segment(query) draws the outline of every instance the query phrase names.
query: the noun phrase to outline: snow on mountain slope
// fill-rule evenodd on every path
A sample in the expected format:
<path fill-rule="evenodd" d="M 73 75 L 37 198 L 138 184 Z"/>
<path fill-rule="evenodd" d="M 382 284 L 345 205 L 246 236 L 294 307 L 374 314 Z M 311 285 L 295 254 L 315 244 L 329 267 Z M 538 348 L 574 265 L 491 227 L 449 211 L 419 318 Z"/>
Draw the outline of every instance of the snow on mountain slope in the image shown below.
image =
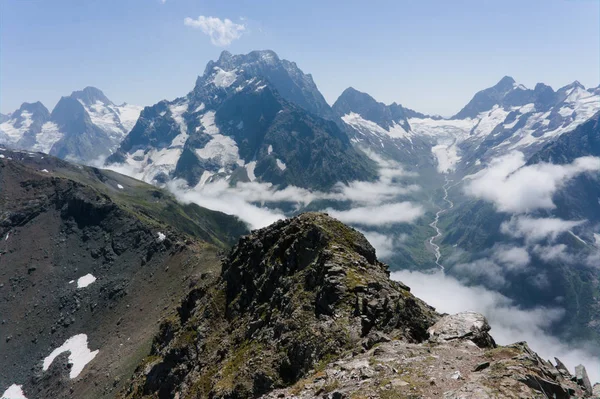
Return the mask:
<path fill-rule="evenodd" d="M 128 104 L 116 105 L 99 90 L 91 86 L 82 90 L 73 92 L 70 96 L 62 98 L 51 114 L 41 103 L 25 103 L 16 111 L 4 117 L 0 127 L 0 143 L 13 148 L 47 153 L 82 162 L 89 162 L 100 156 L 112 153 L 135 124 L 143 107 Z M 83 149 L 82 142 L 87 143 L 89 148 Z"/>
<path fill-rule="evenodd" d="M 384 128 L 376 124 L 375 122 L 363 119 L 359 114 L 352 112 L 342 116 L 342 121 L 356 129 L 359 133 L 364 135 L 372 133 L 385 137 L 396 138 L 402 138 L 411 141 L 412 131 L 410 133 L 397 123 L 395 123 L 387 129 Z"/>
<path fill-rule="evenodd" d="M 414 134 L 421 136 L 429 136 L 438 143 L 432 148 L 441 170 L 451 171 L 454 167 L 447 168 L 448 156 L 454 160 L 449 163 L 465 168 L 477 163 L 485 162 L 514 150 L 518 150 L 530 156 L 547 143 L 563 134 L 571 131 L 594 115 L 600 108 L 600 94 L 595 91 L 589 91 L 577 82 L 564 87 L 555 92 L 548 86 L 539 83 L 533 91 L 513 82 L 500 93 L 497 89 L 491 88 L 478 93 L 467 107 L 453 118 L 447 119 L 438 119 L 414 117 L 407 119 Z M 481 100 L 482 94 L 493 89 L 495 105 Z M 480 111 L 474 116 L 458 117 L 462 114 L 472 114 L 475 110 Z M 501 86 L 506 83 L 506 78 L 495 87 Z M 489 100 L 490 96 L 486 94 L 485 98 Z M 438 158 L 440 154 L 444 159 Z"/>
<path fill-rule="evenodd" d="M 138 118 L 143 107 L 133 105 L 125 104 L 118 106 L 111 103 L 105 104 L 99 101 L 89 105 L 84 103 L 80 101 L 85 108 L 94 124 L 106 132 L 115 144 L 115 149 L 123 138 L 133 127 Z"/>

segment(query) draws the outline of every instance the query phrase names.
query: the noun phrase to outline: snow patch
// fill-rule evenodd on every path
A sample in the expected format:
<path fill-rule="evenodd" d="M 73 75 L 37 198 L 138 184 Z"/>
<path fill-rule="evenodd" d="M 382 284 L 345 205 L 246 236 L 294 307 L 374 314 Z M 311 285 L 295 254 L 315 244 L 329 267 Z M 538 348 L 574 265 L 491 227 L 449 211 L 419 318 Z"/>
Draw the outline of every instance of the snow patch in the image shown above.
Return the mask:
<path fill-rule="evenodd" d="M 96 277 L 89 273 L 77 279 L 77 288 L 84 288 L 90 285 L 96 281 Z"/>
<path fill-rule="evenodd" d="M 187 126 L 183 117 L 183 113 L 187 112 L 189 105 L 187 101 L 180 104 L 174 105 L 170 105 L 169 108 L 173 119 L 178 125 L 180 130 L 180 134 L 175 137 L 172 141 L 171 146 L 183 146 L 187 140 L 189 136 L 188 135 Z"/>
<path fill-rule="evenodd" d="M 283 171 L 286 169 L 286 164 L 279 159 L 276 159 L 276 162 L 279 169 Z"/>
<path fill-rule="evenodd" d="M 22 385 L 19 385 L 13 384 L 4 392 L 0 398 L 3 399 L 27 399 L 24 394 L 23 390 L 22 389 Z"/>
<path fill-rule="evenodd" d="M 91 352 L 88 347 L 87 334 L 78 334 L 66 340 L 64 344 L 58 348 L 57 348 L 47 357 L 43 360 L 43 371 L 47 371 L 50 366 L 56 357 L 65 352 L 70 352 L 68 362 L 72 365 L 69 376 L 72 379 L 76 378 L 87 364 L 94 359 L 99 352 L 99 350 Z"/>
<path fill-rule="evenodd" d="M 157 235 L 158 239 L 157 237 L 157 242 L 162 242 L 166 239 L 166 235 L 164 233 L 160 232 L 158 232 Z"/>
<path fill-rule="evenodd" d="M 214 76 L 212 81 L 215 86 L 220 87 L 226 88 L 230 86 L 234 83 L 237 78 L 237 75 L 235 70 L 230 71 L 226 71 L 218 67 L 213 67 L 216 72 Z"/>
<path fill-rule="evenodd" d="M 124 189 L 124 188 L 121 184 L 117 184 L 118 189 Z"/>
<path fill-rule="evenodd" d="M 32 150 L 41 152 L 45 153 L 49 153 L 54 144 L 63 138 L 64 134 L 59 131 L 58 125 L 52 122 L 47 122 L 42 125 L 41 131 L 37 134 L 35 139 L 37 143 L 32 147 Z"/>
<path fill-rule="evenodd" d="M 256 177 L 254 172 L 256 165 L 257 162 L 256 161 L 252 161 L 245 166 L 249 180 L 252 182 L 256 180 Z"/>
<path fill-rule="evenodd" d="M 205 105 L 206 104 L 202 103 L 194 110 L 194 114 L 195 113 L 199 112 L 205 109 Z"/>
<path fill-rule="evenodd" d="M 50 172 L 46 169 L 42 169 L 41 172 L 48 173 Z"/>
<path fill-rule="evenodd" d="M 410 133 L 405 130 L 402 126 L 394 122 L 394 125 L 387 130 L 376 123 L 365 119 L 357 113 L 352 112 L 343 116 L 342 119 L 345 123 L 355 128 L 360 133 L 364 135 L 367 133 L 375 134 L 381 136 L 387 136 L 393 138 L 406 139 L 412 142 Z"/>
<path fill-rule="evenodd" d="M 215 115 L 215 111 L 209 111 L 201 117 L 200 121 L 206 133 L 213 137 L 203 148 L 196 149 L 195 152 L 198 157 L 202 159 L 210 159 L 216 161 L 221 167 L 225 167 L 237 164 L 242 166 L 246 163 L 239 158 L 239 151 L 236 143 L 231 137 L 222 135 L 219 130 L 214 121 Z"/>
<path fill-rule="evenodd" d="M 270 145 L 268 147 L 268 155 L 270 155 L 273 151 L 273 147 L 274 146 Z"/>

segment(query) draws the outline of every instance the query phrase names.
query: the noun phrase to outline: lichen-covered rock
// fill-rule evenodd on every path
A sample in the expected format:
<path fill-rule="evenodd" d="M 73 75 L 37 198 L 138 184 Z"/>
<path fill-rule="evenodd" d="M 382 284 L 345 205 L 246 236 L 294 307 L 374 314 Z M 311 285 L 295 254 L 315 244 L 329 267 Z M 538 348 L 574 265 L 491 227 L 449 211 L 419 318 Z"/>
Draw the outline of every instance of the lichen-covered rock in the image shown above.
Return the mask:
<path fill-rule="evenodd" d="M 461 339 L 467 339 L 473 342 L 478 346 L 482 348 L 492 348 L 496 346 L 494 340 L 488 333 L 491 328 L 483 315 L 473 312 L 462 312 L 457 314 L 446 316 L 441 319 L 428 330 L 430 336 L 429 341 L 437 343 Z"/>

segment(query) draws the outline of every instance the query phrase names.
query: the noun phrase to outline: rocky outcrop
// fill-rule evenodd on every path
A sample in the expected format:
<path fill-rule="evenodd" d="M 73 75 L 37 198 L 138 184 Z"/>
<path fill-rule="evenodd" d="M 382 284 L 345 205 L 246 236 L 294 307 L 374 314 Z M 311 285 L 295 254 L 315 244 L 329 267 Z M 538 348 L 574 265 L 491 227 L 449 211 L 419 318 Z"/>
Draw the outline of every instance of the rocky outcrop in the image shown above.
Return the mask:
<path fill-rule="evenodd" d="M 160 334 L 155 338 L 150 356 L 138 367 L 130 386 L 121 396 L 128 398 L 325 398 L 329 399 L 356 398 L 578 398 L 591 396 L 592 390 L 585 382 L 585 372 L 579 370 L 574 377 L 558 359 L 556 366 L 542 359 L 524 343 L 498 347 L 490 334 L 490 326 L 483 315 L 471 312 L 442 316 L 410 293 L 410 288 L 389 279 L 387 267 L 376 259 L 375 251 L 361 234 L 324 214 L 307 213 L 254 232 L 242 238 L 225 259 L 220 277 L 205 276 L 182 303 L 177 314 L 162 324 Z"/>
<path fill-rule="evenodd" d="M 482 348 L 492 348 L 496 347 L 495 341 L 488 333 L 491 328 L 483 315 L 473 312 L 464 312 L 457 314 L 444 317 L 428 330 L 430 336 L 429 341 L 436 343 L 441 343 L 454 340 L 470 340 L 478 346 Z"/>
<path fill-rule="evenodd" d="M 387 341 L 415 343 L 427 341 L 427 330 L 439 317 L 432 308 L 413 296 L 407 287 L 389 279 L 387 266 L 377 261 L 374 249 L 361 234 L 324 214 L 308 213 L 292 219 L 282 221 L 243 238 L 224 261 L 220 278 L 193 291 L 176 318 L 162 324 L 162 333 L 155 341 L 148 363 L 139 367 L 131 389 L 123 394 L 127 397 L 190 397 L 241 398 L 258 397 L 274 389 L 292 385 L 313 369 L 343 355 L 365 350 Z"/>
<path fill-rule="evenodd" d="M 262 398 L 267 399 L 285 398 L 294 399 L 325 398 L 329 399 L 346 398 L 441 398 L 449 399 L 536 398 L 577 398 L 588 397 L 591 393 L 575 383 L 572 375 L 562 375 L 555 366 L 541 359 L 524 342 L 502 347 L 479 347 L 467 337 L 424 344 L 414 344 L 403 341 L 392 341 L 383 343 L 363 353 L 348 355 L 310 372 L 308 376 L 289 388 L 271 392 Z"/>

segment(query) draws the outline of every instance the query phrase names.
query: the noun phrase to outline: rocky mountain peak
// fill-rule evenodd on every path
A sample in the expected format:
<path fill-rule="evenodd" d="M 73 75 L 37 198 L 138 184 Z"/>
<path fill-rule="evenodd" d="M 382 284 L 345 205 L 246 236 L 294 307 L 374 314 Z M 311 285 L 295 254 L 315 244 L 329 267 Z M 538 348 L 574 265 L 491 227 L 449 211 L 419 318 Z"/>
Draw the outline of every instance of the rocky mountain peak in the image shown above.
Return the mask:
<path fill-rule="evenodd" d="M 504 76 L 496 85 L 478 92 L 468 104 L 458 113 L 452 119 L 456 119 L 475 118 L 482 112 L 490 110 L 495 106 L 510 106 L 523 105 L 532 101 L 532 91 L 521 85 L 518 85 L 512 77 L 508 76 Z"/>
<path fill-rule="evenodd" d="M 164 324 L 151 354 L 153 361 L 136 376 L 133 387 L 125 397 L 134 397 L 141 392 L 158 392 L 163 397 L 194 395 L 198 397 L 255 397 L 294 383 L 304 376 L 320 362 L 360 348 L 371 348 L 376 344 L 394 339 L 415 343 L 428 339 L 427 329 L 440 318 L 433 309 L 412 295 L 408 287 L 389 279 L 387 267 L 376 259 L 375 251 L 361 233 L 322 213 L 306 213 L 292 219 L 281 221 L 242 238 L 223 262 L 222 273 L 217 280 L 193 291 L 181 307 L 179 319 Z M 201 388 L 193 382 L 203 380 Z M 194 356 L 184 355 L 199 350 Z M 174 370 L 189 370 L 183 373 Z"/>
<path fill-rule="evenodd" d="M 197 88 L 210 82 L 216 68 L 229 73 L 243 74 L 249 78 L 265 79 L 270 82 L 284 99 L 293 103 L 318 116 L 333 120 L 334 117 L 330 107 L 316 86 L 311 76 L 303 72 L 295 63 L 282 59 L 272 50 L 258 50 L 245 54 L 234 55 L 224 50 L 217 61 L 211 61 L 207 64 L 203 76 L 199 77 L 196 84 Z"/>
<path fill-rule="evenodd" d="M 404 108 L 395 102 L 390 105 L 385 104 L 377 101 L 367 93 L 361 92 L 350 86 L 341 94 L 332 107 L 335 113 L 341 117 L 350 113 L 356 113 L 365 119 L 376 123 L 384 129 L 388 129 L 396 124 L 402 125 L 406 130 L 410 129 L 407 119 L 407 114 Z"/>
<path fill-rule="evenodd" d="M 504 76 L 493 88 L 501 92 L 506 92 L 512 89 L 516 83 L 516 81 L 510 76 Z"/>
<path fill-rule="evenodd" d="M 47 108 L 39 101 L 38 101 L 34 103 L 30 103 L 26 102 L 21 105 L 18 111 L 19 113 L 24 111 L 29 112 L 35 115 L 37 114 L 46 118 L 48 118 L 50 114 Z"/>
<path fill-rule="evenodd" d="M 101 90 L 94 87 L 89 86 L 81 90 L 72 92 L 71 97 L 81 101 L 87 106 L 94 105 L 98 100 L 105 105 L 114 105 L 112 101 L 107 98 Z"/>
<path fill-rule="evenodd" d="M 578 367 L 574 377 L 558 359 L 556 366 L 542 359 L 523 342 L 499 348 L 489 333 L 491 328 L 483 315 L 471 312 L 442 316 L 410 293 L 410 289 L 401 283 L 390 280 L 387 266 L 378 261 L 373 248 L 361 233 L 322 213 L 306 213 L 245 235 L 223 261 L 221 276 L 205 276 L 197 282 L 174 316 L 163 322 L 150 354 L 137 369 L 130 388 L 122 392 L 121 398 L 181 397 L 244 398 L 343 398 L 450 397 L 481 398 L 506 397 L 590 397 L 592 388 L 584 368 Z"/>

